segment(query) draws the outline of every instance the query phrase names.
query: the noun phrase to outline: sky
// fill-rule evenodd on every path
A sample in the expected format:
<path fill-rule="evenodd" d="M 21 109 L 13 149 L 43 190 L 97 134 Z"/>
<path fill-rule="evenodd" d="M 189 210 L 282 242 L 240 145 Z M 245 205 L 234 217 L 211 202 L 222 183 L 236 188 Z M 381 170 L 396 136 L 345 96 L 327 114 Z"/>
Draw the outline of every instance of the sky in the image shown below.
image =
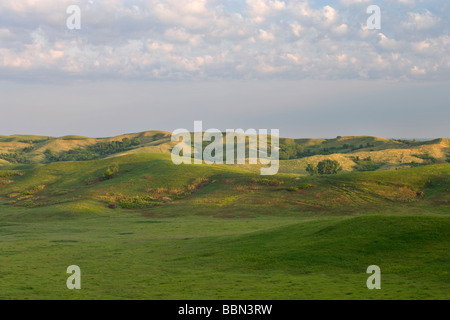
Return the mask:
<path fill-rule="evenodd" d="M 340 0 L 334 1 L 314 0 L 106 0 L 102 1 L 72 0 L 1 0 L 0 8 L 0 135 L 25 134 L 60 136 L 72 134 L 101 137 L 148 130 L 174 131 L 179 128 L 193 129 L 194 120 L 203 120 L 204 129 L 280 129 L 280 136 L 297 138 L 308 137 L 322 138 L 349 135 L 371 135 L 392 138 L 426 138 L 449 137 L 450 102 L 450 5 L 448 0 Z M 367 27 L 369 5 L 378 5 L 381 11 L 381 28 L 372 30 Z M 68 29 L 75 22 L 72 11 L 66 9 L 75 4 L 80 10 L 80 29 Z"/>

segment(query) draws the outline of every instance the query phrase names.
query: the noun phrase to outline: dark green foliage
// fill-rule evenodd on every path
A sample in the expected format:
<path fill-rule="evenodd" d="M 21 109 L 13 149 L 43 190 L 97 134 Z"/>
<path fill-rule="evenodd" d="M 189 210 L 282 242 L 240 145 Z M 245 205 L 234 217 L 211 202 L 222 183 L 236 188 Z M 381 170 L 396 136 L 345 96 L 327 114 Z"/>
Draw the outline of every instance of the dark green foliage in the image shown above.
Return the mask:
<path fill-rule="evenodd" d="M 23 148 L 23 149 L 22 151 L 26 153 L 28 153 L 34 151 L 36 149 L 34 145 L 30 145 L 30 146 Z"/>
<path fill-rule="evenodd" d="M 131 139 L 131 144 L 132 146 L 136 146 L 140 144 L 141 144 L 141 140 L 137 137 Z"/>
<path fill-rule="evenodd" d="M 90 149 L 84 149 L 78 148 L 80 149 L 72 149 L 61 153 L 58 157 L 56 161 L 83 161 L 95 159 L 100 157 L 100 154 L 89 150 Z"/>
<path fill-rule="evenodd" d="M 364 159 L 360 159 L 359 157 L 353 157 L 352 160 L 356 163 L 355 167 L 354 167 L 356 171 L 374 171 L 378 169 L 382 166 L 382 164 L 374 162 L 371 158 L 372 157 L 368 157 Z"/>
<path fill-rule="evenodd" d="M 160 132 L 161 133 L 157 133 L 153 136 L 152 140 L 155 141 L 159 140 L 165 137 L 165 134 Z M 132 138 L 134 139 L 138 139 L 139 141 L 139 138 L 135 137 L 137 138 Z"/>
<path fill-rule="evenodd" d="M 292 159 L 301 158 L 303 153 L 303 149 L 300 145 L 296 144 L 280 144 L 280 149 L 279 154 L 280 160 L 287 160 Z"/>
<path fill-rule="evenodd" d="M 49 149 L 46 149 L 44 152 L 45 159 L 49 162 L 58 161 L 58 154 L 57 154 L 53 151 Z"/>
<path fill-rule="evenodd" d="M 129 147 L 131 144 L 131 140 L 128 138 L 124 138 L 122 139 L 123 147 L 125 148 Z"/>
<path fill-rule="evenodd" d="M 94 145 L 83 148 L 72 149 L 67 151 L 64 151 L 58 154 L 50 150 L 46 150 L 44 154 L 48 162 L 63 161 L 84 161 L 98 159 L 105 156 L 129 150 L 135 146 L 140 144 L 140 138 L 134 138 L 130 140 L 129 138 L 125 138 L 121 141 L 101 142 Z"/>
<path fill-rule="evenodd" d="M 309 163 L 306 168 L 306 172 L 307 171 L 309 175 L 313 176 L 318 174 L 318 171 L 317 166 L 315 166 Z"/>
<path fill-rule="evenodd" d="M 12 153 L 1 153 L 0 155 L 0 159 L 2 159 L 15 164 L 28 164 L 31 162 L 30 161 L 27 156 L 20 152 L 14 152 Z"/>
<path fill-rule="evenodd" d="M 306 170 L 310 176 L 319 174 L 321 175 L 336 174 L 341 171 L 342 171 L 342 168 L 338 161 L 334 160 L 327 159 L 320 162 L 319 162 L 317 166 L 310 164 L 307 165 Z"/>
<path fill-rule="evenodd" d="M 90 151 L 97 153 L 101 156 L 104 156 L 124 151 L 128 150 L 130 147 L 131 141 L 127 138 L 125 138 L 120 141 L 102 142 L 92 146 L 90 146 L 86 149 L 90 149 Z"/>
<path fill-rule="evenodd" d="M 424 154 L 415 154 L 414 156 L 421 159 L 425 160 L 427 162 L 424 164 L 433 164 L 437 163 L 437 159 L 435 158 L 428 154 L 430 153 L 426 153 Z"/>
<path fill-rule="evenodd" d="M 259 185 L 276 186 L 282 185 L 284 182 L 280 180 L 274 179 L 270 179 L 265 178 L 261 179 L 251 179 L 251 182 Z"/>
<path fill-rule="evenodd" d="M 330 146 L 329 143 L 330 140 L 326 140 L 320 145 L 309 146 L 307 150 L 301 145 L 297 143 L 284 144 L 280 143 L 280 160 L 299 159 L 316 155 L 330 155 L 336 153 L 347 153 L 355 150 L 373 147 L 376 146 L 372 143 L 361 144 L 358 146 L 351 144 L 346 143 L 342 145 L 338 146 Z"/>
<path fill-rule="evenodd" d="M 23 175 L 23 172 L 13 170 L 9 170 L 3 171 L 4 170 L 0 171 L 0 178 L 7 178 L 15 176 L 19 176 Z"/>
<path fill-rule="evenodd" d="M 321 175 L 336 174 L 341 171 L 342 171 L 342 168 L 338 161 L 334 160 L 327 159 L 318 163 L 317 168 L 318 173 Z"/>

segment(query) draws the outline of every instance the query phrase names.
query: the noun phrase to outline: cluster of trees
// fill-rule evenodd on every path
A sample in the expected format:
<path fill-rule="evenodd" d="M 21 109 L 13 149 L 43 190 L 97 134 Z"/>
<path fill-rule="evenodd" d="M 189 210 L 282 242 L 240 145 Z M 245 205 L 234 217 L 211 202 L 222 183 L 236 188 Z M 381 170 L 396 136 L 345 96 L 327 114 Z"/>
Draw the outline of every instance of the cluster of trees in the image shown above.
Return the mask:
<path fill-rule="evenodd" d="M 34 145 L 31 145 L 22 149 L 23 152 L 28 153 L 34 151 L 36 149 Z"/>
<path fill-rule="evenodd" d="M 371 148 L 375 146 L 373 143 L 371 143 L 367 142 L 366 145 L 362 144 L 358 145 L 360 146 L 356 146 L 353 144 L 344 144 L 342 147 L 342 149 L 347 149 L 356 150 L 366 148 Z"/>
<path fill-rule="evenodd" d="M 321 161 L 315 166 L 311 164 L 308 164 L 306 170 L 310 176 L 317 175 L 317 174 L 322 175 L 336 174 L 342 171 L 342 167 L 338 161 L 334 160 L 327 159 L 322 161 Z"/>
<path fill-rule="evenodd" d="M 123 138 L 122 141 L 102 142 L 99 143 L 92 147 L 93 149 L 101 155 L 107 155 L 127 150 L 134 146 L 136 146 L 140 144 L 141 143 L 140 139 L 136 137 L 130 140 L 129 138 Z"/>
<path fill-rule="evenodd" d="M 279 156 L 280 160 L 284 160 L 295 159 L 304 157 L 304 150 L 300 145 L 296 144 L 280 144 Z"/>
<path fill-rule="evenodd" d="M 130 149 L 135 146 L 139 145 L 141 142 L 139 138 L 134 138 L 130 140 L 129 138 L 125 138 L 121 141 L 101 142 L 96 144 L 85 148 L 79 148 L 61 152 L 57 153 L 48 149 L 44 153 L 47 162 L 66 161 L 84 161 L 96 159 L 112 154 L 125 151 Z"/>
<path fill-rule="evenodd" d="M 28 164 L 31 162 L 30 161 L 27 156 L 20 152 L 14 152 L 12 153 L 1 153 L 0 155 L 0 159 L 2 159 L 15 164 L 19 163 L 20 164 Z"/>
<path fill-rule="evenodd" d="M 425 160 L 425 164 L 434 164 L 438 162 L 438 159 L 437 159 L 429 154 L 430 153 L 426 153 L 424 154 L 416 154 L 412 155 L 423 160 Z"/>
<path fill-rule="evenodd" d="M 165 137 L 165 134 L 163 133 L 157 133 L 153 136 L 152 140 L 155 141 L 159 140 Z"/>
<path fill-rule="evenodd" d="M 357 157 L 353 157 L 352 160 L 356 163 L 355 168 L 355 170 L 360 171 L 374 171 L 378 169 L 383 165 L 379 163 L 373 161 L 371 157 L 363 158 L 362 160 L 358 155 Z"/>
<path fill-rule="evenodd" d="M 280 160 L 298 159 L 311 156 L 318 155 L 328 155 L 339 152 L 348 152 L 360 149 L 367 148 L 371 148 L 375 146 L 373 143 L 368 143 L 357 146 L 352 144 L 344 144 L 339 147 L 335 146 L 325 147 L 311 147 L 305 150 L 300 144 L 280 144 Z"/>
<path fill-rule="evenodd" d="M 96 159 L 100 157 L 100 154 L 92 151 L 88 149 L 83 149 L 79 148 L 77 149 L 73 149 L 59 153 L 57 153 L 48 149 L 43 153 L 47 162 L 66 161 L 83 161 Z"/>
<path fill-rule="evenodd" d="M 428 153 L 424 153 L 426 154 L 414 154 L 413 156 L 421 159 L 425 161 L 421 163 L 414 161 L 408 163 L 404 163 L 401 165 L 406 166 L 417 167 L 432 164 L 440 163 L 444 163 L 445 161 L 450 164 L 450 154 L 448 154 L 446 160 L 438 159 L 432 156 Z"/>

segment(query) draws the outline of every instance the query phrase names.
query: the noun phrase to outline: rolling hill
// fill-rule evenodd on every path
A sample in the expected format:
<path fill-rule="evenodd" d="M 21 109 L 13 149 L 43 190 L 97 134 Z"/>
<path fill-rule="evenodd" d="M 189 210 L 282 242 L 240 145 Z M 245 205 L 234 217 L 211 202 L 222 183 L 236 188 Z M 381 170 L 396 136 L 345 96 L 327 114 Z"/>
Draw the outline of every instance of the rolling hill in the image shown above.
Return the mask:
<path fill-rule="evenodd" d="M 261 176 L 255 165 L 173 165 L 169 151 L 173 146 L 168 132 L 150 131 L 110 138 L 13 136 L 0 137 L 1 154 L 16 154 L 0 161 L 0 262 L 0 299 L 418 299 L 445 299 L 449 298 L 450 238 L 450 163 L 446 163 L 450 141 L 443 139 L 423 142 L 399 141 L 370 137 L 344 137 L 333 139 L 280 139 L 280 147 L 294 159 L 281 160 L 281 172 L 274 176 Z M 315 163 L 322 159 L 337 159 L 345 170 L 337 175 L 307 176 L 304 169 L 308 163 Z M 66 288 L 66 267 L 74 263 L 82 269 L 82 290 L 72 292 Z M 366 268 L 374 263 L 382 269 L 382 289 L 370 291 L 366 286 Z M 73 157 L 88 158 L 83 160 L 67 161 Z"/>
<path fill-rule="evenodd" d="M 325 159 L 333 159 L 339 161 L 345 171 L 354 171 L 358 166 L 358 160 L 370 159 L 371 163 L 379 170 L 389 170 L 433 163 L 444 163 L 450 156 L 450 146 L 449 139 L 437 139 L 430 141 L 419 141 L 391 140 L 382 138 L 365 136 L 353 137 L 349 136 L 332 139 L 296 139 L 280 138 L 280 146 L 281 172 L 305 174 L 305 169 L 308 163 L 316 164 Z M 139 133 L 128 134 L 107 138 L 92 138 L 76 136 L 54 137 L 26 136 L 22 135 L 6 136 L 0 136 L 0 165 L 4 166 L 10 163 L 44 163 L 56 161 L 87 160 L 121 156 L 125 154 L 148 153 L 158 153 L 169 154 L 177 142 L 171 142 L 171 133 L 159 131 L 148 131 Z M 123 140 L 136 141 L 134 144 L 121 146 Z M 257 170 L 257 167 L 241 165 L 241 167 Z"/>

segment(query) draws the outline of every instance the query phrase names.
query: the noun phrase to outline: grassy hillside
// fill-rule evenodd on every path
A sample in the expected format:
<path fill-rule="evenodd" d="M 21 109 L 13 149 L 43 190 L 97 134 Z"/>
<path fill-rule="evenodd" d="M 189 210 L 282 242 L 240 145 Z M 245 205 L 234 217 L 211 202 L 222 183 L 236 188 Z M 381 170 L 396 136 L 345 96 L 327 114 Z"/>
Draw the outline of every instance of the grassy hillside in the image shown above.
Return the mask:
<path fill-rule="evenodd" d="M 355 137 L 349 136 L 332 139 L 298 139 L 280 138 L 280 146 L 281 172 L 306 174 L 305 167 L 310 163 L 315 165 L 325 159 L 333 159 L 339 161 L 345 171 L 359 170 L 357 159 L 370 159 L 372 165 L 370 170 L 390 170 L 401 168 L 413 167 L 419 165 L 445 162 L 450 154 L 450 145 L 448 139 L 438 139 L 431 141 L 413 141 L 391 140 L 377 137 L 361 136 Z M 0 136 L 0 166 L 4 166 L 10 163 L 46 163 L 55 161 L 80 160 L 90 160 L 115 157 L 126 154 L 149 153 L 160 153 L 169 154 L 176 142 L 171 142 L 171 133 L 159 131 L 148 131 L 107 138 L 91 138 L 72 135 L 58 138 L 52 137 L 26 136 L 21 135 L 7 136 Z M 137 142 L 131 145 L 121 145 L 124 139 Z M 253 170 L 258 168 L 247 166 Z"/>
<path fill-rule="evenodd" d="M 418 204 L 429 201 L 445 201 L 448 197 L 450 174 L 450 164 L 431 165 L 402 170 L 339 174 L 335 176 L 309 177 L 287 174 L 279 174 L 273 177 L 262 177 L 257 173 L 227 165 L 174 165 L 168 154 L 157 154 L 140 153 L 99 160 L 29 165 L 10 170 L 0 170 L 0 195 L 3 203 L 14 206 L 32 208 L 79 201 L 94 201 L 105 207 L 116 208 L 145 209 L 157 206 L 163 206 L 175 212 L 186 206 L 202 206 L 197 211 L 217 213 L 235 212 L 240 215 L 245 208 L 246 214 L 266 212 L 268 207 L 277 206 L 279 212 L 294 213 L 300 211 L 311 212 L 360 210 L 361 207 L 386 206 L 405 203 Z M 111 177 L 105 179 L 105 171 L 116 167 L 119 171 Z"/>
<path fill-rule="evenodd" d="M 0 299 L 331 299 L 447 299 L 450 295 L 449 283 L 450 255 L 450 163 L 433 163 L 429 159 L 447 154 L 448 140 L 424 142 L 406 142 L 366 137 L 348 137 L 326 140 L 281 140 L 282 144 L 293 144 L 320 150 L 333 147 L 345 152 L 315 155 L 281 162 L 281 172 L 275 176 L 261 176 L 257 167 L 221 165 L 173 165 L 170 155 L 170 134 L 154 131 L 111 138 L 95 139 L 73 136 L 60 138 L 25 136 L 0 137 L 0 145 L 13 146 L 33 145 L 29 152 L 31 161 L 24 163 L 0 161 L 0 281 Z M 99 145 L 122 151 L 86 161 L 42 161 L 38 158 L 50 147 L 56 152 Z M 304 176 L 303 165 L 319 159 L 338 159 L 348 172 L 323 176 Z M 403 168 L 399 170 L 354 171 L 357 157 L 377 157 L 386 157 L 385 169 Z M 74 263 L 82 268 L 82 291 L 69 291 L 66 287 L 66 267 Z M 369 291 L 366 286 L 367 266 L 380 265 L 382 273 L 382 290 Z M 430 164 L 407 168 L 400 161 L 409 161 L 408 155 Z M 342 149 L 357 141 L 371 146 L 351 151 Z M 129 139 L 128 147 L 113 142 Z M 139 144 L 130 141 L 139 138 Z"/>

